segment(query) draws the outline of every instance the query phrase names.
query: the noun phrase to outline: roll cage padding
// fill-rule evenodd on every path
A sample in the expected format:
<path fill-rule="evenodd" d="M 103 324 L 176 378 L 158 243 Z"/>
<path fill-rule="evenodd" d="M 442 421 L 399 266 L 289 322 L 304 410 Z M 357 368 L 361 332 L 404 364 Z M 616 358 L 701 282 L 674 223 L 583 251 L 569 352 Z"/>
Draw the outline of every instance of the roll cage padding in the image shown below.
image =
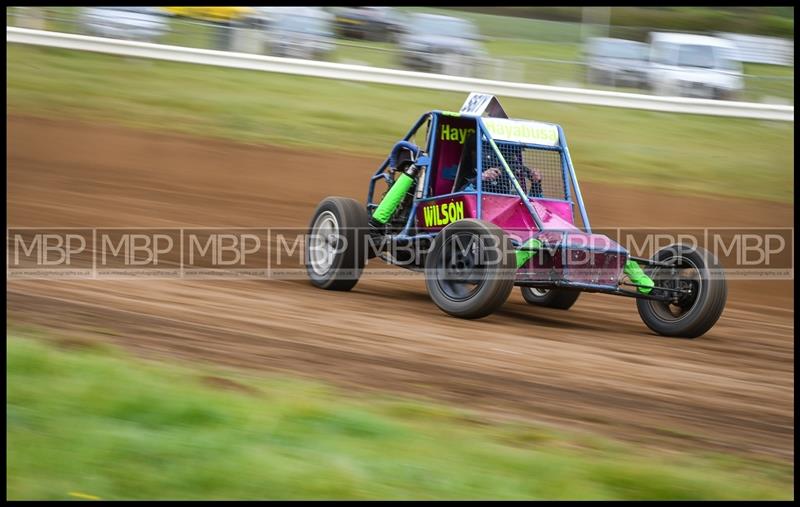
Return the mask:
<path fill-rule="evenodd" d="M 398 141 L 394 146 L 391 151 L 390 156 L 389 165 L 396 168 L 397 166 L 398 158 L 402 150 L 406 150 L 413 155 L 412 161 L 415 161 L 419 155 L 420 148 L 410 142 L 406 141 Z"/>

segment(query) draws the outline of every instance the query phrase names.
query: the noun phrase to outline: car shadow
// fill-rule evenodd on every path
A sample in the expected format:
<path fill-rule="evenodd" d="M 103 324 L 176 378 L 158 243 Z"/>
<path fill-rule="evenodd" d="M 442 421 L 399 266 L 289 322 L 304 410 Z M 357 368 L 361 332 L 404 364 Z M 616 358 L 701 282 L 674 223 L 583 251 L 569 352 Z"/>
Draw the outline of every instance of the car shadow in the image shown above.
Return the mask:
<path fill-rule="evenodd" d="M 608 327 L 588 323 L 577 318 L 570 318 L 569 310 L 558 310 L 540 307 L 536 307 L 532 305 L 508 302 L 493 314 L 506 320 L 517 321 L 529 325 L 533 324 L 542 325 L 553 328 L 590 331 L 607 331 Z"/>
<path fill-rule="evenodd" d="M 509 300 L 504 305 L 491 315 L 485 318 L 473 321 L 482 324 L 504 324 L 514 323 L 529 326 L 533 325 L 556 329 L 607 333 L 611 324 L 619 331 L 625 333 L 637 333 L 643 331 L 631 323 L 616 321 L 596 324 L 585 321 L 583 316 L 576 314 L 575 310 L 560 310 L 542 307 Z M 386 302 L 401 301 L 407 303 L 411 302 L 429 305 L 433 309 L 437 308 L 427 293 L 423 283 L 418 287 L 394 287 L 388 290 L 384 287 L 378 287 L 359 283 L 350 292 L 351 294 L 365 296 Z M 306 280 L 288 280 L 285 282 L 303 287 L 309 291 L 321 291 Z M 441 318 L 456 318 L 441 312 Z"/>

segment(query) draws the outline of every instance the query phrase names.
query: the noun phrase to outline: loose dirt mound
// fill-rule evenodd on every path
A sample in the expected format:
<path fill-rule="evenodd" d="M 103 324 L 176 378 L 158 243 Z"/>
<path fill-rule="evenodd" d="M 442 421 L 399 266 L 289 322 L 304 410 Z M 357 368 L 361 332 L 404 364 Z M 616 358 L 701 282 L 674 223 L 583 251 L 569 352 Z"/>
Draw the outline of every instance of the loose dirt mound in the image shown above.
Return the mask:
<path fill-rule="evenodd" d="M 463 321 L 443 315 L 428 298 L 421 280 L 364 280 L 350 293 L 321 292 L 303 281 L 74 280 L 70 281 L 8 281 L 8 319 L 96 334 L 142 354 L 173 357 L 317 377 L 348 386 L 423 395 L 481 409 L 495 417 L 519 417 L 597 431 L 646 444 L 703 447 L 776 456 L 787 460 L 793 458 L 793 303 L 791 282 L 731 282 L 728 306 L 719 323 L 705 336 L 695 341 L 657 338 L 640 322 L 633 300 L 585 293 L 569 312 L 528 307 L 516 291 L 499 313 L 480 321 Z M 99 126 L 11 117 L 8 121 L 8 227 L 305 227 L 315 204 L 327 194 L 363 198 L 368 177 L 380 160 L 320 152 L 246 146 Z M 593 226 L 792 226 L 791 206 L 740 200 L 708 199 L 676 200 L 673 195 L 619 189 L 610 184 L 583 184 Z"/>

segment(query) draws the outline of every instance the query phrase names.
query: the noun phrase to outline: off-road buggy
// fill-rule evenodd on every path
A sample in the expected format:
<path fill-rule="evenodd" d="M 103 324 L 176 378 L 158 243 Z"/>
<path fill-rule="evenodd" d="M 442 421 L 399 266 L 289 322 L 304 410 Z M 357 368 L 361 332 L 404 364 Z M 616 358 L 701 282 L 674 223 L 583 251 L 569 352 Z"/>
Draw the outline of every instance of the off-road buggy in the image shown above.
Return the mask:
<path fill-rule="evenodd" d="M 635 257 L 610 237 L 592 232 L 562 128 L 555 124 L 508 118 L 495 96 L 471 93 L 459 113 L 436 110 L 423 114 L 401 141 L 397 142 L 370 180 L 366 205 L 345 197 L 328 197 L 321 202 L 314 213 L 306 239 L 306 267 L 312 284 L 323 289 L 349 290 L 355 286 L 368 259 L 378 257 L 391 264 L 424 272 L 429 296 L 445 313 L 464 318 L 484 318 L 505 303 L 514 285 L 519 286 L 527 303 L 564 310 L 571 307 L 582 292 L 596 292 L 636 298 L 639 314 L 646 325 L 660 335 L 694 338 L 703 334 L 715 324 L 723 311 L 727 294 L 724 272 L 710 253 L 696 245 L 673 244 L 656 252 L 651 258 Z M 579 213 L 580 227 L 576 221 L 575 207 Z"/>

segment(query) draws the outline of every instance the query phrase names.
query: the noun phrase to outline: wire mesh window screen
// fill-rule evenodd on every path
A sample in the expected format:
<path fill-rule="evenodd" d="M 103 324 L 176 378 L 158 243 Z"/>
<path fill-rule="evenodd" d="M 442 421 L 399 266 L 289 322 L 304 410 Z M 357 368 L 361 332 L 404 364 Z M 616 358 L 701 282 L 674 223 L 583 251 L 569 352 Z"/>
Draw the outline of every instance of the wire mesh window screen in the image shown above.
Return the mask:
<path fill-rule="evenodd" d="M 518 143 L 510 143 L 496 142 L 500 152 L 514 174 L 522 189 L 528 196 L 565 200 L 566 192 L 561 160 L 560 152 L 553 150 L 547 150 L 524 146 Z M 482 143 L 483 163 L 483 178 L 482 183 L 484 192 L 513 195 L 517 195 L 513 182 L 504 170 L 497 156 L 485 136 Z"/>

